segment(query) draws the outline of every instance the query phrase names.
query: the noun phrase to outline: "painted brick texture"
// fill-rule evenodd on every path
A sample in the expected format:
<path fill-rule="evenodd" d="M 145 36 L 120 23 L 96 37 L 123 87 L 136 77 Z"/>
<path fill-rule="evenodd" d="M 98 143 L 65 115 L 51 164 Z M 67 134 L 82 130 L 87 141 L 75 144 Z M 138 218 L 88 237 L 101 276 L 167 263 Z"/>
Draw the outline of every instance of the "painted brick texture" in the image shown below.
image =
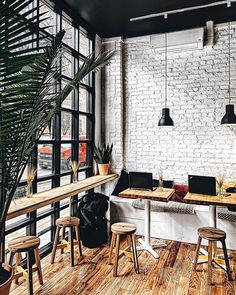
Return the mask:
<path fill-rule="evenodd" d="M 225 110 L 225 106 L 228 102 L 228 37 L 227 26 L 219 26 L 215 28 L 216 42 L 213 48 L 206 47 L 196 50 L 185 50 L 177 52 L 168 52 L 168 100 L 167 104 L 171 111 L 171 116 L 174 122 L 175 127 L 158 127 L 158 121 L 161 115 L 161 110 L 164 105 L 164 53 L 154 54 L 151 50 L 148 40 L 142 40 L 122 43 L 116 42 L 117 55 L 103 73 L 103 128 L 106 141 L 114 143 L 113 170 L 118 173 L 124 163 L 128 170 L 153 172 L 156 176 L 160 167 L 164 168 L 164 179 L 171 179 L 181 183 L 187 182 L 187 174 L 212 175 L 216 176 L 220 173 L 224 173 L 227 178 L 236 179 L 236 127 L 219 125 Z M 231 55 L 231 65 L 232 103 L 236 103 L 236 26 L 232 26 Z M 125 144 L 125 154 L 122 153 L 123 144 Z M 107 49 L 115 45 L 107 44 Z M 122 61 L 125 69 L 122 73 Z M 123 79 L 125 87 L 121 88 Z M 125 120 L 123 127 L 123 111 Z M 123 49 L 123 62 L 121 52 Z"/>

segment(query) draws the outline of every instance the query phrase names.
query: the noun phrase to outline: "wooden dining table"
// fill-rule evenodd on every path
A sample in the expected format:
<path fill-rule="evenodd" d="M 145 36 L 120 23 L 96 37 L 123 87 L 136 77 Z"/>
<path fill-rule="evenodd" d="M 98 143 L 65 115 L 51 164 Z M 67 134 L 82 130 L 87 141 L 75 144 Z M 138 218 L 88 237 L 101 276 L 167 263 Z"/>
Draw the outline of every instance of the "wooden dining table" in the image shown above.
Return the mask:
<path fill-rule="evenodd" d="M 236 193 L 231 193 L 227 196 L 223 196 L 223 197 L 208 195 L 192 193 L 187 193 L 184 199 L 187 203 L 210 206 L 209 207 L 209 226 L 213 227 L 217 227 L 217 225 L 216 210 L 217 206 L 235 206 L 236 209 Z"/>
<path fill-rule="evenodd" d="M 119 197 L 125 198 L 142 199 L 144 200 L 145 206 L 145 236 L 144 240 L 140 238 L 138 241 L 142 245 L 137 247 L 138 252 L 143 250 L 148 252 L 155 258 L 159 258 L 159 254 L 153 249 L 157 248 L 164 247 L 167 245 L 163 242 L 159 242 L 153 245 L 151 243 L 151 237 L 150 233 L 151 223 L 150 202 L 153 201 L 157 201 L 168 202 L 168 201 L 174 193 L 175 191 L 174 189 L 164 188 L 160 191 L 158 188 L 152 191 L 143 190 L 127 189 L 119 193 Z"/>
<path fill-rule="evenodd" d="M 216 196 L 201 194 L 192 193 L 188 192 L 184 198 L 185 202 L 193 204 L 209 206 L 209 221 L 208 226 L 211 227 L 217 227 L 217 217 L 216 210 L 217 206 L 221 206 L 228 207 L 226 206 L 235 207 L 236 209 L 236 193 L 231 193 L 225 196 Z M 206 250 L 202 248 L 201 247 L 200 251 L 203 255 L 199 257 L 199 263 L 203 263 L 208 261 L 208 254 Z M 222 260 L 220 255 L 220 258 L 214 258 L 214 261 L 221 267 L 225 269 L 225 265 L 224 260 Z"/>

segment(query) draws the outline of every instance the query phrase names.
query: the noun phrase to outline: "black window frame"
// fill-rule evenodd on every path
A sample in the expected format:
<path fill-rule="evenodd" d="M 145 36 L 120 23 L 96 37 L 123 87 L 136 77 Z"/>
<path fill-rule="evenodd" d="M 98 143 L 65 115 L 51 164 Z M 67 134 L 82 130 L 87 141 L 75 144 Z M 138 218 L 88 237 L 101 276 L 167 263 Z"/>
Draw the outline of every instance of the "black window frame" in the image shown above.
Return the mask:
<path fill-rule="evenodd" d="M 89 94 L 89 108 L 88 112 L 80 111 L 79 106 L 79 90 L 71 93 L 72 101 L 72 109 L 63 107 L 56 113 L 53 119 L 52 130 L 52 139 L 43 139 L 39 140 L 38 145 L 43 144 L 52 144 L 52 173 L 44 176 L 36 176 L 33 182 L 33 193 L 37 193 L 38 185 L 44 181 L 51 181 L 51 189 L 61 185 L 61 177 L 70 176 L 70 182 L 72 182 L 72 171 L 61 171 L 61 148 L 62 144 L 71 144 L 71 160 L 78 161 L 79 153 L 79 145 L 86 143 L 87 147 L 86 151 L 87 161 L 87 165 L 78 169 L 79 174 L 84 173 L 86 178 L 92 176 L 93 168 L 93 154 L 95 122 L 95 73 L 89 74 L 89 84 L 81 83 L 81 85 Z M 54 203 L 50 207 L 44 210 L 38 210 L 31 212 L 20 218 L 19 222 L 6 225 L 5 236 L 26 227 L 26 234 L 40 236 L 50 231 L 50 242 L 41 248 L 40 252 L 43 256 L 51 251 L 55 233 L 55 225 L 56 219 L 60 217 L 62 210 L 69 208 L 69 198 L 67 202 L 63 201 Z M 78 70 L 79 62 L 84 60 L 86 57 L 78 51 L 80 47 L 79 32 L 82 31 L 89 39 L 90 53 L 94 52 L 95 48 L 95 34 L 87 32 L 78 21 L 72 20 L 62 9 L 51 2 L 43 0 L 34 0 L 33 5 L 37 5 L 38 17 L 39 19 L 39 6 L 41 2 L 56 13 L 56 21 L 59 25 L 58 32 L 62 27 L 62 17 L 73 26 L 74 30 L 73 48 L 63 43 L 63 49 L 71 54 L 74 60 L 77 59 L 78 61 L 77 65 L 74 64 L 74 71 Z M 71 139 L 65 140 L 61 139 L 61 114 L 64 110 L 72 115 L 72 125 L 71 127 L 72 135 Z M 91 125 L 87 131 L 89 138 L 80 140 L 79 136 L 79 116 L 86 116 Z M 51 223 L 44 229 L 39 232 L 37 230 L 37 222 L 51 216 Z M 76 195 L 72 197 L 71 214 L 76 215 L 79 200 L 81 196 Z M 38 149 L 35 147 L 30 164 L 37 169 L 38 166 Z M 47 38 L 51 38 L 50 33 L 42 30 L 42 34 Z M 26 187 L 28 183 L 24 180 L 20 182 L 19 187 Z M 70 81 L 70 77 L 62 75 L 59 88 L 62 80 Z M 8 252 L 6 249 L 5 254 Z"/>

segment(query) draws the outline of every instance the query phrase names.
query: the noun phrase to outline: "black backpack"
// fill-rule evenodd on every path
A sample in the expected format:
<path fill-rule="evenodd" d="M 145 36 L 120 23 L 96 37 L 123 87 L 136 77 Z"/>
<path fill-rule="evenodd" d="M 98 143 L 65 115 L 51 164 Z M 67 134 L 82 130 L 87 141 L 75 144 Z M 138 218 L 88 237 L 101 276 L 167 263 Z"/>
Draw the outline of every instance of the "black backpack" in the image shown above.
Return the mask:
<path fill-rule="evenodd" d="M 89 248 L 94 248 L 102 245 L 107 242 L 107 221 L 105 217 L 105 214 L 108 209 L 108 202 L 109 198 L 103 194 L 97 193 L 90 193 L 92 194 L 85 195 L 79 203 L 78 216 L 80 219 L 80 235 L 83 245 Z"/>

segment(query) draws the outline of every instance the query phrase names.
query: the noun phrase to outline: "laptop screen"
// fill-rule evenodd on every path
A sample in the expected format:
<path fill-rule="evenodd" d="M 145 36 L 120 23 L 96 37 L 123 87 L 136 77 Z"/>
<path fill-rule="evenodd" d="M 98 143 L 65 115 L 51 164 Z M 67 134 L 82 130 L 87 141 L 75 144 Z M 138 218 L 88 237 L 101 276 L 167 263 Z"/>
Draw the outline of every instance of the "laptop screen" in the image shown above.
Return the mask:
<path fill-rule="evenodd" d="M 129 187 L 132 189 L 144 189 L 151 190 L 153 189 L 152 180 L 152 173 L 136 172 L 130 172 L 129 175 Z"/>
<path fill-rule="evenodd" d="M 189 188 L 189 192 L 192 193 L 196 193 L 200 194 L 211 195 L 215 196 L 216 194 L 216 181 L 215 177 L 202 176 L 190 175 L 188 176 Z"/>

